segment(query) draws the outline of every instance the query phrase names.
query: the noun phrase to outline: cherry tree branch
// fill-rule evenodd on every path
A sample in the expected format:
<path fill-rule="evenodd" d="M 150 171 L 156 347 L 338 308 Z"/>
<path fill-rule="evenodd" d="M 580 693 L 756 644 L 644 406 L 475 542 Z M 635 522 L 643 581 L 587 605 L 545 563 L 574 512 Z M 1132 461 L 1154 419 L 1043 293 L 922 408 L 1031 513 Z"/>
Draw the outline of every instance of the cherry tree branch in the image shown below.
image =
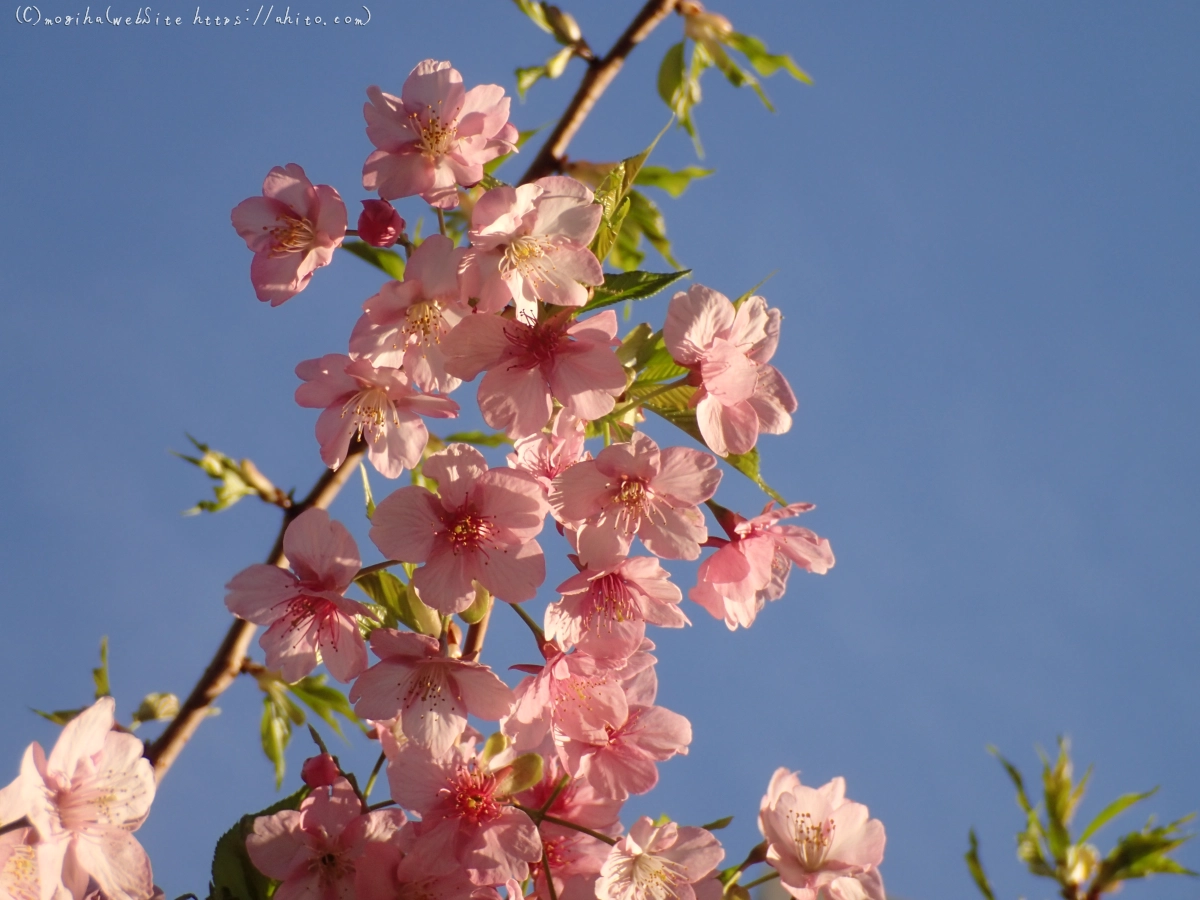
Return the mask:
<path fill-rule="evenodd" d="M 527 183 L 560 170 L 565 150 L 599 98 L 617 75 L 627 57 L 638 44 L 645 40 L 658 24 L 675 10 L 678 0 L 648 0 L 605 56 L 589 65 L 579 87 L 555 128 L 537 154 L 522 178 L 520 183 Z"/>
<path fill-rule="evenodd" d="M 161 780 L 209 712 L 216 699 L 234 682 L 241 671 L 246 652 L 258 626 L 241 619 L 235 619 L 206 669 L 176 715 L 157 740 L 146 747 L 145 755 L 154 767 L 156 779 Z M 304 511 L 314 508 L 327 509 L 356 468 L 365 451 L 365 443 L 356 439 L 339 469 L 324 472 L 307 496 L 284 511 L 284 516 L 273 546 L 266 560 L 266 564 L 284 567 L 288 565 L 283 549 L 283 538 L 288 525 Z"/>

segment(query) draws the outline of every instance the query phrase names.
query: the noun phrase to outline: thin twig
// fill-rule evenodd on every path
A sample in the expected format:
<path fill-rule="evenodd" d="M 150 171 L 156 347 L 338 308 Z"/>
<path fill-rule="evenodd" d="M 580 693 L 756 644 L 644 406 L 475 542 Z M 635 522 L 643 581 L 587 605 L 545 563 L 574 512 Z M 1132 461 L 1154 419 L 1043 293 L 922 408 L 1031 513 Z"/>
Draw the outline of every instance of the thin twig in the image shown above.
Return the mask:
<path fill-rule="evenodd" d="M 25 828 L 32 827 L 32 822 L 25 816 L 22 817 L 12 822 L 0 826 L 0 835 L 9 834 L 7 833 Z"/>
<path fill-rule="evenodd" d="M 382 751 L 371 772 L 364 788 L 364 799 L 368 799 L 381 769 L 386 760 L 386 755 Z"/>
<path fill-rule="evenodd" d="M 771 872 L 760 877 L 739 887 L 748 890 L 759 885 L 780 877 L 779 871 L 773 870 Z"/>
<path fill-rule="evenodd" d="M 544 631 L 520 605 L 519 603 L 508 603 L 532 631 L 539 645 L 539 650 L 546 641 Z"/>
<path fill-rule="evenodd" d="M 617 844 L 617 839 L 586 827 L 560 818 L 544 814 L 539 810 L 527 807 L 519 803 L 513 802 L 513 806 L 529 815 L 538 822 L 547 822 L 574 830 L 599 840 L 611 846 Z"/>
<path fill-rule="evenodd" d="M 256 625 L 241 619 L 235 619 L 211 661 L 174 718 L 156 741 L 146 747 L 145 755 L 154 767 L 156 779 L 160 781 L 205 718 L 214 702 L 233 682 L 241 671 L 243 661 L 256 629 Z M 312 508 L 327 508 L 353 473 L 365 451 L 365 445 L 359 440 L 351 446 L 346 459 L 337 470 L 326 470 L 304 499 L 284 511 L 283 520 L 273 546 L 265 561 L 269 565 L 287 567 L 287 561 L 283 551 L 283 536 L 289 524 L 303 512 Z"/>
<path fill-rule="evenodd" d="M 616 76 L 630 52 L 652 32 L 655 27 L 675 9 L 678 0 L 649 0 L 603 58 L 589 65 L 581 83 L 559 122 L 529 166 L 520 183 L 526 183 L 559 171 L 567 147 L 599 98 Z"/>

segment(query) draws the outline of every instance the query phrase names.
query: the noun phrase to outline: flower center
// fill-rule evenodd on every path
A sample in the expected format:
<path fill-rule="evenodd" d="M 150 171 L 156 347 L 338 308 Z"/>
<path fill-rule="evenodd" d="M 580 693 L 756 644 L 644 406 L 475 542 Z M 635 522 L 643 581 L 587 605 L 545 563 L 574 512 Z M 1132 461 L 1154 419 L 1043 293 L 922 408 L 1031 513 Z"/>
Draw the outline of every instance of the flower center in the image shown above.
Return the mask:
<path fill-rule="evenodd" d="M 400 423 L 395 410 L 385 391 L 377 388 L 366 388 L 361 390 L 342 406 L 342 418 L 349 413 L 354 417 L 358 436 L 363 438 L 364 432 L 371 443 L 375 443 L 385 434 L 389 418 L 392 424 L 398 427 Z"/>
<path fill-rule="evenodd" d="M 554 268 L 553 261 L 546 256 L 552 245 L 548 238 L 531 235 L 517 236 L 505 249 L 499 264 L 501 275 L 505 277 L 514 272 L 532 283 L 535 287 L 546 279 L 546 268 Z"/>
<path fill-rule="evenodd" d="M 639 854 L 633 858 L 630 875 L 637 897 L 649 900 L 665 900 L 676 897 L 675 885 L 681 878 L 681 866 L 663 858 L 647 854 Z"/>
<path fill-rule="evenodd" d="M 406 311 L 407 324 L 402 328 L 406 336 L 415 337 L 420 344 L 440 343 L 443 329 L 443 319 L 440 305 L 435 299 L 413 303 Z"/>
<path fill-rule="evenodd" d="M 642 517 L 649 517 L 653 510 L 653 491 L 640 479 L 624 475 L 612 499 L 618 506 L 617 514 L 618 524 L 623 519 L 626 533 L 631 534 L 638 530 Z"/>
<path fill-rule="evenodd" d="M 11 849 L 11 853 L 0 872 L 0 883 L 3 883 L 13 900 L 39 900 L 40 895 L 36 853 L 33 846 L 25 844 L 19 844 Z"/>
<path fill-rule="evenodd" d="M 818 870 L 826 860 L 834 837 L 835 824 L 832 818 L 823 821 L 815 821 L 809 811 L 798 814 L 793 812 L 790 817 L 792 821 L 793 839 L 799 861 L 809 872 Z"/>
<path fill-rule="evenodd" d="M 272 256 L 278 257 L 295 252 L 307 252 L 316 245 L 316 230 L 314 224 L 307 219 L 290 212 L 285 212 L 275 218 L 278 224 L 270 229 L 273 241 Z"/>
<path fill-rule="evenodd" d="M 451 521 L 446 530 L 446 534 L 454 552 L 477 550 L 480 545 L 489 541 L 497 530 L 488 517 L 480 515 L 471 510 L 463 510 Z"/>
<path fill-rule="evenodd" d="M 344 855 L 331 848 L 327 848 L 322 855 L 312 857 L 309 862 L 309 870 L 315 874 L 323 886 L 330 887 L 354 873 L 355 868 L 352 862 L 344 857 Z"/>
<path fill-rule="evenodd" d="M 427 122 L 421 125 L 418 113 L 411 113 L 410 117 L 421 135 L 417 143 L 418 149 L 425 158 L 432 161 L 448 152 L 456 140 L 457 136 L 456 124 L 443 124 L 439 116 L 430 115 Z"/>
<path fill-rule="evenodd" d="M 611 632 L 613 624 L 632 620 L 637 621 L 642 619 L 641 609 L 629 588 L 625 579 L 619 574 L 611 573 L 593 581 L 589 590 L 587 598 L 589 605 L 584 611 L 585 627 L 598 633 L 603 629 Z"/>
<path fill-rule="evenodd" d="M 474 823 L 487 823 L 501 816 L 501 807 L 494 796 L 496 784 L 494 776 L 464 767 L 459 768 L 450 789 L 453 807 L 456 814 Z"/>

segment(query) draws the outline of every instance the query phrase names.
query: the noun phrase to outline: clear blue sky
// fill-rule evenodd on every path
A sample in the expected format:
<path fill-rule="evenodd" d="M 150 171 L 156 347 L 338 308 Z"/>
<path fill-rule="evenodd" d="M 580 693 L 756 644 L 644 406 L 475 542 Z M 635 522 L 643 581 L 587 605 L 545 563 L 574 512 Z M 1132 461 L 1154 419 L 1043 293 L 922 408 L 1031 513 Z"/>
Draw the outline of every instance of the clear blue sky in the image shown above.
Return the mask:
<path fill-rule="evenodd" d="M 665 207 L 678 255 L 706 283 L 734 296 L 778 269 L 763 292 L 787 317 L 778 362 L 801 400 L 792 434 L 762 441 L 768 476 L 787 497 L 819 504 L 804 523 L 831 539 L 839 562 L 828 577 L 799 576 L 751 631 L 731 634 L 691 604 L 692 630 L 659 634 L 661 701 L 694 721 L 692 754 L 663 765 L 659 791 L 629 807 L 697 824 L 731 813 L 730 856 L 755 842 L 754 811 L 773 768 L 787 765 L 817 784 L 839 773 L 888 828 L 885 882 L 897 897 L 969 897 L 961 855 L 973 824 L 1001 897 L 1051 893 L 1019 874 L 1011 849 L 1020 818 L 988 742 L 1032 770 L 1035 746 L 1070 734 L 1080 761 L 1097 764 L 1088 814 L 1119 792 L 1163 785 L 1147 810 L 1169 819 L 1200 808 L 1200 612 L 1197 605 L 1200 219 L 1199 8 L 1190 3 L 819 4 L 740 2 L 713 6 L 797 59 L 817 84 L 769 83 L 778 115 L 709 75 L 697 117 L 716 176 Z M 311 412 L 292 403 L 297 360 L 342 350 L 356 311 L 382 280 L 347 254 L 280 310 L 254 300 L 247 253 L 227 217 L 273 165 L 295 161 L 357 205 L 366 141 L 360 109 L 369 83 L 395 92 L 418 59 L 450 58 L 470 83 L 513 83 L 512 68 L 541 61 L 554 47 L 506 2 L 401 3 L 380 4 L 366 28 L 25 27 L 7 12 L 0 28 L 3 296 L 0 480 L 5 621 L 0 656 L 0 783 L 11 777 L 29 740 L 54 741 L 55 728 L 27 711 L 86 703 L 99 636 L 110 634 L 114 691 L 125 716 L 147 691 L 186 693 L 227 626 L 222 584 L 270 548 L 277 516 L 249 501 L 217 517 L 180 517 L 208 488 L 204 478 L 169 455 L 188 431 L 301 491 L 320 473 Z M 211 845 L 237 815 L 273 801 L 272 775 L 256 744 L 260 697 L 250 681 L 233 688 L 164 782 L 142 838 L 169 897 L 205 889 Z M 610 161 L 642 148 L 666 120 L 653 88 L 658 61 L 681 27 L 672 19 L 634 57 L 570 150 L 581 158 Z M 560 82 L 537 85 L 512 117 L 522 129 L 552 121 L 581 74 L 577 62 Z M 618 0 L 573 6 L 593 46 L 607 47 L 636 5 Z M 517 618 L 501 611 L 487 654 L 499 665 L 533 659 Z M 1194 898 L 1196 884 L 1165 879 L 1129 888 L 1128 898 Z M 373 561 L 357 490 L 335 504 Z M 748 511 L 763 501 L 731 473 L 721 502 Z M 693 162 L 687 138 L 670 134 L 656 161 L 677 166 Z M 43 15 L 83 13 L 85 3 L 43 0 Z M 355 8 L 316 0 L 301 11 L 330 18 Z M 238 4 L 202 3 L 202 14 L 242 14 Z M 154 7 L 191 20 L 195 5 Z M 1200 870 L 1200 845 L 1180 857 Z M 660 321 L 665 298 L 644 305 Z"/>

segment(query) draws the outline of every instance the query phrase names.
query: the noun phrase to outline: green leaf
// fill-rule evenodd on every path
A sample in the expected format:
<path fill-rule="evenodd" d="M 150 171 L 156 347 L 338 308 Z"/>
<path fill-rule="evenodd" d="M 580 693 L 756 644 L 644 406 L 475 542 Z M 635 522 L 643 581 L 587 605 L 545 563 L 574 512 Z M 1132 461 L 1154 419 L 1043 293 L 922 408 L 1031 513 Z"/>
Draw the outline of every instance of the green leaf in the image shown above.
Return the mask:
<path fill-rule="evenodd" d="M 681 41 L 668 49 L 661 62 L 657 78 L 657 88 L 660 97 L 674 113 L 678 104 L 678 95 L 683 85 L 684 69 L 684 43 Z"/>
<path fill-rule="evenodd" d="M 1150 822 L 1139 832 L 1133 832 L 1122 837 L 1115 848 L 1105 858 L 1095 881 L 1109 890 L 1118 882 L 1139 878 L 1158 873 L 1196 875 L 1166 855 L 1195 836 L 1180 829 L 1194 817 L 1190 815 L 1167 825 L 1155 827 Z"/>
<path fill-rule="evenodd" d="M 988 900 L 995 900 L 995 895 L 981 863 L 978 853 L 978 841 L 973 827 L 969 833 L 969 849 L 964 857 L 971 876 L 981 894 Z"/>
<path fill-rule="evenodd" d="M 47 720 L 59 725 L 64 726 L 81 713 L 83 709 L 58 710 L 48 712 L 32 708 L 33 712 Z"/>
<path fill-rule="evenodd" d="M 669 285 L 691 273 L 690 268 L 680 271 L 669 273 L 653 273 L 641 271 L 635 271 L 616 274 L 606 274 L 604 283 L 595 288 L 593 299 L 583 307 L 582 313 L 614 304 L 626 299 L 643 299 L 654 295 L 663 290 Z"/>
<path fill-rule="evenodd" d="M 663 343 L 661 335 L 659 335 L 657 343 L 652 352 L 642 362 L 635 386 L 644 384 L 648 385 L 655 384 L 676 379 L 688 374 L 689 370 L 677 364 Z"/>
<path fill-rule="evenodd" d="M 756 446 L 748 452 L 743 454 L 730 454 L 724 458 L 733 468 L 745 475 L 759 487 L 766 494 L 781 505 L 787 505 L 783 497 L 762 479 L 760 472 L 760 463 L 758 450 Z"/>
<path fill-rule="evenodd" d="M 171 693 L 164 693 L 154 692 L 146 695 L 133 714 L 130 729 L 134 730 L 141 724 L 145 722 L 164 720 L 175 717 L 179 712 L 180 704 L 177 696 Z"/>
<path fill-rule="evenodd" d="M 646 187 L 654 187 L 664 190 L 671 196 L 676 198 L 682 195 L 694 179 L 708 177 L 716 172 L 712 169 L 706 169 L 696 166 L 689 166 L 679 170 L 672 170 L 662 166 L 644 166 L 635 179 L 635 185 Z"/>
<path fill-rule="evenodd" d="M 622 223 L 631 206 L 628 196 L 637 176 L 649 155 L 670 126 L 670 122 L 642 152 L 626 159 L 613 168 L 600 184 L 594 195 L 596 201 L 602 207 L 602 219 L 591 248 L 597 257 L 603 262 L 621 230 Z"/>
<path fill-rule="evenodd" d="M 360 462 L 359 466 L 363 484 L 364 498 L 365 502 L 366 516 L 370 521 L 373 517 L 376 507 L 365 464 Z"/>
<path fill-rule="evenodd" d="M 99 700 L 102 697 L 111 695 L 111 690 L 109 678 L 108 651 L 108 637 L 103 636 L 100 643 L 100 666 L 92 670 L 92 674 L 95 687 L 95 699 Z"/>
<path fill-rule="evenodd" d="M 405 258 L 396 252 L 388 249 L 375 247 L 363 241 L 359 240 L 341 243 L 341 248 L 347 251 L 380 269 L 395 280 L 403 280 L 405 269 Z"/>
<path fill-rule="evenodd" d="M 344 736 L 336 716 L 340 716 L 350 723 L 356 725 L 360 724 L 346 696 L 338 689 L 326 684 L 326 675 L 309 675 L 294 684 L 288 685 L 288 691 L 332 727 L 339 736 Z"/>
<path fill-rule="evenodd" d="M 264 710 L 260 725 L 260 736 L 262 749 L 267 757 L 273 764 L 277 790 L 281 787 L 286 768 L 285 751 L 291 736 L 291 722 L 289 717 L 277 702 L 275 697 L 268 693 L 263 700 Z"/>
<path fill-rule="evenodd" d="M 554 30 L 546 15 L 545 4 L 536 0 L 513 0 L 519 9 L 539 28 L 548 33 L 553 34 Z"/>
<path fill-rule="evenodd" d="M 411 589 L 390 572 L 381 570 L 360 575 L 355 581 L 370 598 L 388 611 L 396 620 L 415 632 L 435 637 L 441 635 L 441 620 L 439 615 L 423 603 Z"/>
<path fill-rule="evenodd" d="M 244 816 L 220 838 L 216 845 L 213 857 L 211 881 L 209 888 L 209 900 L 267 900 L 271 895 L 275 882 L 260 873 L 250 860 L 246 847 L 246 839 L 253 831 L 255 818 L 269 816 L 284 810 L 296 810 L 310 790 L 305 787 L 262 811 Z"/>
<path fill-rule="evenodd" d="M 211 479 L 219 483 L 213 487 L 215 501 L 201 501 L 189 509 L 184 511 L 184 515 L 196 515 L 203 511 L 213 513 L 218 512 L 231 506 L 246 496 L 257 495 L 258 491 L 251 483 L 239 464 L 223 453 L 213 449 L 197 440 L 189 434 L 188 438 L 201 454 L 198 458 L 171 451 L 176 456 L 198 467 Z"/>
<path fill-rule="evenodd" d="M 725 37 L 725 43 L 743 54 L 758 74 L 764 77 L 770 77 L 783 67 L 793 78 L 810 85 L 814 82 L 809 75 L 797 66 L 793 59 L 788 54 L 771 54 L 762 40 L 756 37 L 735 32 Z"/>
<path fill-rule="evenodd" d="M 734 819 L 734 816 L 730 815 L 700 826 L 703 829 L 710 831 L 720 830 L 729 826 Z"/>
<path fill-rule="evenodd" d="M 1146 792 L 1125 794 L 1108 804 L 1088 825 L 1080 836 L 1078 841 L 1081 843 L 1087 840 L 1109 821 L 1137 803 L 1148 798 L 1157 792 L 1158 786 Z"/>
<path fill-rule="evenodd" d="M 526 67 L 520 67 L 515 70 L 517 92 L 520 99 L 524 99 L 526 93 L 532 85 L 542 78 L 548 76 L 547 66 L 543 65 Z"/>
<path fill-rule="evenodd" d="M 989 745 L 988 752 L 1000 762 L 1007 772 L 1017 791 L 1017 801 L 1022 810 L 1027 814 L 1033 813 L 1033 807 L 1028 798 L 1020 771 L 1016 767 L 1000 754 L 996 747 Z"/>

